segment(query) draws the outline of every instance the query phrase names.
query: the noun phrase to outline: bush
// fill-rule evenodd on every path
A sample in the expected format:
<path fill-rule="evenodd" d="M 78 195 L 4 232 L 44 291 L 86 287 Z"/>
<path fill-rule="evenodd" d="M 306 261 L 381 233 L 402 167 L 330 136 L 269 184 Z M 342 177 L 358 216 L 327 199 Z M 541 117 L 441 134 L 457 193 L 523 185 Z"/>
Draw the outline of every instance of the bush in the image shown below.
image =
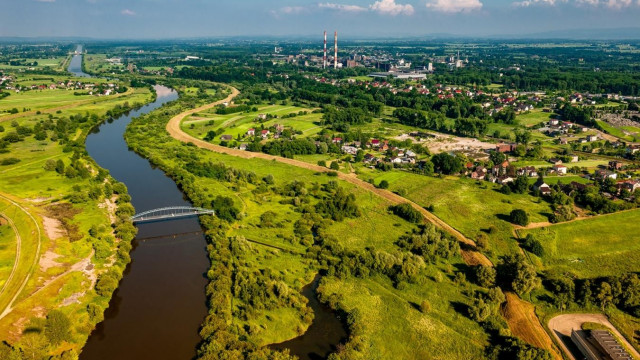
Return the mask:
<path fill-rule="evenodd" d="M 96 284 L 96 293 L 101 296 L 105 297 L 109 297 L 113 292 L 117 288 L 119 281 L 112 273 L 106 273 L 100 277 Z"/>
<path fill-rule="evenodd" d="M 58 310 L 51 310 L 47 316 L 46 320 L 45 331 L 45 335 L 50 342 L 51 343 L 56 345 L 66 340 L 69 340 L 71 336 L 71 322 L 65 314 Z"/>
<path fill-rule="evenodd" d="M 544 249 L 541 243 L 530 234 L 528 234 L 526 238 L 524 243 L 524 247 L 529 251 L 539 257 L 542 257 L 544 254 Z"/>
<path fill-rule="evenodd" d="M 381 189 L 387 189 L 389 188 L 389 184 L 387 180 L 382 180 L 378 185 L 377 187 Z"/>
<path fill-rule="evenodd" d="M 8 165 L 12 165 L 17 163 L 21 161 L 20 159 L 16 158 L 5 158 L 7 159 L 3 159 L 0 163 L 0 165 L 6 166 Z"/>
<path fill-rule="evenodd" d="M 324 160 L 319 160 L 317 163 L 318 166 L 326 167 L 327 165 L 326 166 L 326 161 Z"/>
<path fill-rule="evenodd" d="M 524 210 L 520 209 L 514 209 L 510 214 L 510 221 L 514 224 L 522 226 L 526 226 L 529 224 L 529 220 L 528 215 Z"/>
<path fill-rule="evenodd" d="M 333 161 L 332 163 L 331 161 L 330 168 L 333 170 L 339 170 L 340 168 L 340 166 L 338 162 L 337 161 Z"/>
<path fill-rule="evenodd" d="M 431 306 L 429 302 L 425 300 L 421 302 L 420 307 L 420 311 L 423 313 L 427 313 L 431 311 Z"/>
<path fill-rule="evenodd" d="M 395 206 L 390 206 L 389 209 L 396 215 L 412 223 L 419 223 L 422 219 L 422 214 L 411 206 L 411 205 L 407 203 L 403 203 Z"/>

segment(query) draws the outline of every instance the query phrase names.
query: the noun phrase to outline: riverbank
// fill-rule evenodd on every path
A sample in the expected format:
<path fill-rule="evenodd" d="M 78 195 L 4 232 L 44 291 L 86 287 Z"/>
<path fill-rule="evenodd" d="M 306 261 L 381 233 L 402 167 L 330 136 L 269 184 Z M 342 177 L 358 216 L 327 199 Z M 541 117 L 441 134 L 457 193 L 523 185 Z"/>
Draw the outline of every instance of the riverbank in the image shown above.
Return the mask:
<path fill-rule="evenodd" d="M 12 117 L 12 125 L 4 122 L 5 134 L 20 131 L 18 141 L 10 143 L 0 158 L 5 165 L 0 166 L 0 180 L 2 212 L 12 220 L 20 241 L 14 241 L 14 251 L 0 253 L 3 264 L 12 264 L 0 295 L 0 338 L 13 346 L 0 346 L 0 354 L 17 354 L 19 359 L 26 350 L 41 355 L 78 354 L 91 330 L 100 320 L 113 291 L 102 280 L 103 273 L 117 280 L 129 259 L 125 252 L 131 231 L 120 218 L 128 203 L 125 188 L 118 189 L 117 184 L 107 173 L 84 154 L 84 139 L 94 126 L 106 118 L 107 112 L 114 113 L 122 112 L 152 99 L 152 93 L 146 88 L 131 89 L 122 95 L 72 103 L 63 107 L 51 106 L 48 112 L 24 112 Z M 57 319 L 68 319 L 60 339 L 52 340 L 42 331 L 52 320 L 47 319 L 53 312 Z M 48 89 L 31 95 L 42 96 L 40 104 L 47 106 Z M 19 74 L 14 74 L 18 82 L 21 78 Z M 32 349 L 33 344 L 40 344 L 37 349 Z M 24 334 L 26 328 L 35 330 Z"/>

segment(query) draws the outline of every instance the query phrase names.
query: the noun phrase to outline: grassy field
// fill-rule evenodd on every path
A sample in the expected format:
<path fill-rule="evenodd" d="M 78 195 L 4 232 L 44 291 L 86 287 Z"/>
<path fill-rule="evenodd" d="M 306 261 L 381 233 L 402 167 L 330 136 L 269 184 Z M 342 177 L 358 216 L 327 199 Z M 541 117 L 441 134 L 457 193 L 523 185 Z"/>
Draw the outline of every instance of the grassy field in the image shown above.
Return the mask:
<path fill-rule="evenodd" d="M 632 136 L 628 135 L 622 130 L 604 121 L 598 120 L 597 119 L 597 124 L 607 133 L 614 136 L 624 140 L 631 141 L 635 140 Z"/>
<path fill-rule="evenodd" d="M 640 244 L 637 240 L 638 231 L 636 225 L 640 220 L 640 209 L 608 215 L 599 216 L 595 218 L 550 226 L 542 228 L 520 231 L 521 236 L 531 234 L 542 243 L 545 250 L 544 256 L 540 259 L 545 269 L 554 269 L 571 272 L 581 277 L 593 277 L 620 274 L 624 272 L 635 272 L 640 271 Z"/>
<path fill-rule="evenodd" d="M 51 68 L 55 70 L 62 70 L 62 65 L 66 62 L 67 57 L 53 57 L 55 58 L 37 59 L 22 59 L 20 60 L 29 63 L 37 62 L 39 65 L 32 67 L 36 69 Z M 16 66 L 5 64 L 0 64 L 0 69 L 7 70 L 17 70 L 31 68 L 31 66 Z"/>
<path fill-rule="evenodd" d="M 221 115 L 215 114 L 215 108 L 206 112 L 196 114 L 186 119 L 182 124 L 182 128 L 188 133 L 197 137 L 202 138 L 211 130 L 225 129 L 223 134 L 232 135 L 235 139 L 239 134 L 242 138 L 250 128 L 259 128 L 261 124 L 266 128 L 278 124 L 304 132 L 297 137 L 305 137 L 317 134 L 322 129 L 315 123 L 320 120 L 321 114 L 312 114 L 313 109 L 282 105 L 264 105 L 258 107 L 258 111 L 225 115 Z M 277 118 L 272 119 L 259 123 L 255 120 L 259 114 L 268 114 L 280 117 L 294 113 L 298 113 L 305 110 L 308 114 L 285 119 Z M 213 142 L 218 143 L 220 140 L 218 136 Z"/>
<path fill-rule="evenodd" d="M 520 125 L 527 127 L 531 127 L 538 124 L 548 121 L 553 115 L 553 113 L 544 112 L 540 109 L 536 109 L 529 112 L 517 115 L 516 119 Z"/>
<path fill-rule="evenodd" d="M 547 214 L 551 213 L 550 206 L 545 202 L 529 195 L 512 194 L 506 195 L 498 192 L 499 186 L 485 182 L 478 183 L 468 178 L 450 177 L 441 178 L 424 176 L 400 171 L 382 172 L 377 171 L 360 175 L 364 179 L 373 178 L 376 184 L 383 180 L 387 180 L 392 191 L 399 192 L 409 199 L 422 206 L 433 206 L 433 213 L 468 237 L 474 240 L 480 233 L 487 233 L 491 226 L 495 227 L 494 232 L 488 234 L 490 241 L 491 257 L 495 260 L 497 255 L 509 253 L 517 250 L 517 243 L 512 238 L 512 225 L 506 220 L 510 212 L 515 208 L 524 209 L 528 212 L 532 222 L 540 222 L 547 221 Z"/>
<path fill-rule="evenodd" d="M 487 336 L 477 324 L 454 310 L 455 305 L 468 300 L 445 274 L 447 273 L 435 266 L 430 266 L 427 270 L 430 280 L 423 284 L 410 285 L 401 291 L 394 289 L 388 281 L 380 278 L 339 280 L 332 278 L 328 279 L 324 293 L 342 295 L 342 305 L 349 311 L 357 310 L 363 319 L 364 359 L 460 359 L 483 358 L 483 348 L 487 345 Z M 417 309 L 417 305 L 426 300 L 432 309 L 425 314 Z"/>
<path fill-rule="evenodd" d="M 13 93 L 0 101 L 0 112 L 5 112 L 14 108 L 17 108 L 20 112 L 25 108 L 32 110 L 42 110 L 67 105 L 79 101 L 91 98 L 92 96 L 88 95 L 76 96 L 73 91 L 63 90 L 44 90 L 42 91 L 32 91 L 17 93 Z"/>
<path fill-rule="evenodd" d="M 15 263 L 16 247 L 16 235 L 13 229 L 9 226 L 8 222 L 4 218 L 0 217 L 0 288 L 5 284 Z"/>

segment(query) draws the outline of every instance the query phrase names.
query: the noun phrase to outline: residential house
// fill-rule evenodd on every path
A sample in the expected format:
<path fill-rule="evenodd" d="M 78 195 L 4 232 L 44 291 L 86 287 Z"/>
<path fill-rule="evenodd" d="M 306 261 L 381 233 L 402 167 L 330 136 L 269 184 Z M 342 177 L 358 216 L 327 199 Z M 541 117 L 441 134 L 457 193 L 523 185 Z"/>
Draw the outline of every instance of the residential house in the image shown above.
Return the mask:
<path fill-rule="evenodd" d="M 537 177 L 538 175 L 537 170 L 534 166 L 530 166 L 528 167 L 524 167 L 517 170 L 516 173 L 518 176 Z"/>
<path fill-rule="evenodd" d="M 562 175 L 566 175 L 567 173 L 567 167 L 563 165 L 554 165 L 553 168 L 554 172 L 555 170 L 557 174 Z"/>
<path fill-rule="evenodd" d="M 609 169 L 614 170 L 621 170 L 623 166 L 623 163 L 619 161 L 609 161 L 608 165 Z"/>
<path fill-rule="evenodd" d="M 617 173 L 613 172 L 609 170 L 599 169 L 600 170 L 596 170 L 594 175 L 596 179 L 603 180 L 607 178 L 614 179 L 614 180 L 617 179 Z"/>
<path fill-rule="evenodd" d="M 255 136 L 255 128 L 252 128 L 248 130 L 247 131 L 246 135 L 249 136 Z"/>
<path fill-rule="evenodd" d="M 596 135 L 588 135 L 586 139 L 587 139 L 588 142 L 593 142 L 598 140 L 598 136 Z"/>
<path fill-rule="evenodd" d="M 511 144 L 501 143 L 496 145 L 496 151 L 503 153 L 511 152 L 515 150 L 516 146 L 516 144 Z"/>
<path fill-rule="evenodd" d="M 548 195 L 551 193 L 551 189 L 549 185 L 545 183 L 540 177 L 532 187 L 534 191 L 538 191 L 543 195 Z"/>
<path fill-rule="evenodd" d="M 220 140 L 225 141 L 229 141 L 233 140 L 233 136 L 231 135 L 222 135 L 220 138 Z"/>
<path fill-rule="evenodd" d="M 261 135 L 262 139 L 266 139 L 270 134 L 270 131 L 266 129 L 265 129 L 261 131 Z"/>

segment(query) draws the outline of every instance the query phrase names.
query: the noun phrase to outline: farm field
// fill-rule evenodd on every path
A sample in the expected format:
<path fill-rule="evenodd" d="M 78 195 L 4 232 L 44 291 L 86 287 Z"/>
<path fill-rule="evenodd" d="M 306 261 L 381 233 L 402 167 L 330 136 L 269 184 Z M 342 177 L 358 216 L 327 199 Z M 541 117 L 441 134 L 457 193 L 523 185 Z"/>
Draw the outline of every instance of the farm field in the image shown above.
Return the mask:
<path fill-rule="evenodd" d="M 633 210 L 624 212 L 598 216 L 593 218 L 534 229 L 520 230 L 520 236 L 532 235 L 542 243 L 545 253 L 541 260 L 543 269 L 553 269 L 558 271 L 569 272 L 583 278 L 612 275 L 617 275 L 627 272 L 635 272 L 640 271 L 640 244 L 637 240 L 638 229 L 637 225 L 640 221 L 640 210 Z"/>
<path fill-rule="evenodd" d="M 42 110 L 66 105 L 91 98 L 93 97 L 89 95 L 84 95 L 78 96 L 74 95 L 74 91 L 66 90 L 45 90 L 43 91 L 32 91 L 17 93 L 13 93 L 9 96 L 0 100 L 0 112 L 6 112 L 14 108 L 15 108 L 21 111 L 25 108 L 32 110 Z"/>

